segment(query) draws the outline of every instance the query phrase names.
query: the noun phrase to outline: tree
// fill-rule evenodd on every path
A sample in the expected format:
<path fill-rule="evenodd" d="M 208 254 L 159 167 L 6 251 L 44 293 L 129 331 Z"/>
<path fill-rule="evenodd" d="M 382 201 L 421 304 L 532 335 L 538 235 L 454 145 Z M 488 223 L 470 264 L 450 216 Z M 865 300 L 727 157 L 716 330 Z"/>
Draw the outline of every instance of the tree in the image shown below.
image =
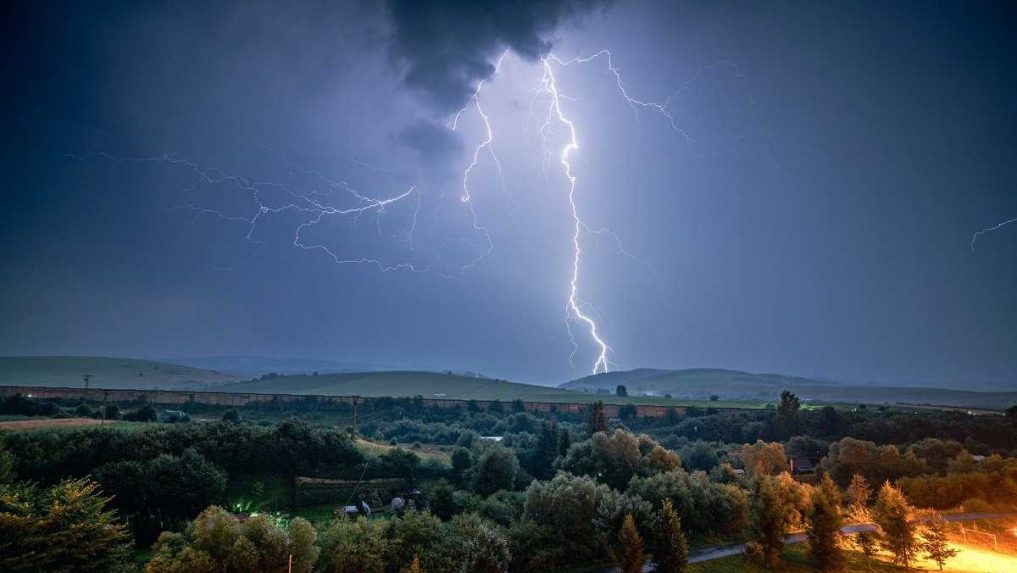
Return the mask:
<path fill-rule="evenodd" d="M 605 432 L 608 430 L 607 421 L 604 409 L 604 405 L 602 401 L 595 401 L 590 408 L 590 415 L 587 424 L 587 430 L 592 435 L 601 432 Z"/>
<path fill-rule="evenodd" d="M 856 535 L 854 540 L 855 544 L 862 553 L 865 559 L 867 567 L 871 570 L 871 558 L 875 555 L 876 547 L 876 538 L 871 532 L 863 531 Z"/>
<path fill-rule="evenodd" d="M 408 573 L 425 573 L 421 567 L 419 557 L 415 555 L 411 564 L 408 570 Z"/>
<path fill-rule="evenodd" d="M 242 420 L 239 411 L 235 408 L 231 408 L 224 413 L 221 419 L 223 422 L 232 423 L 238 423 Z"/>
<path fill-rule="evenodd" d="M 796 395 L 789 391 L 785 390 L 780 394 L 780 402 L 777 407 L 774 419 L 774 430 L 777 438 L 781 440 L 786 440 L 792 436 L 802 434 L 802 425 L 800 415 L 801 401 Z"/>
<path fill-rule="evenodd" d="M 330 527 L 323 533 L 321 561 L 318 568 L 326 573 L 385 573 L 385 558 L 390 549 L 390 541 L 384 537 L 383 529 L 385 525 L 384 521 L 342 517 L 333 521 Z"/>
<path fill-rule="evenodd" d="M 554 472 L 554 463 L 559 455 L 559 435 L 560 431 L 556 422 L 552 421 L 546 421 L 542 424 L 540 433 L 538 437 L 537 447 L 534 453 L 534 461 L 532 471 L 534 478 L 545 480 L 553 476 Z"/>
<path fill-rule="evenodd" d="M 644 542 L 636 527 L 635 522 L 631 514 L 626 514 L 621 528 L 618 535 L 619 545 L 612 552 L 612 556 L 622 573 L 641 573 L 643 566 L 647 560 L 644 548 Z"/>
<path fill-rule="evenodd" d="M 605 537 L 616 537 L 626 514 L 631 513 L 635 519 L 648 521 L 651 511 L 649 503 L 619 493 L 589 477 L 560 472 L 548 481 L 533 481 L 527 489 L 522 519 L 513 525 L 513 540 L 516 548 L 514 567 L 518 566 L 519 570 L 536 572 L 565 570 L 579 563 L 595 562 L 611 557 L 604 544 Z"/>
<path fill-rule="evenodd" d="M 674 509 L 670 499 L 665 499 L 658 516 L 657 531 L 655 542 L 653 548 L 653 555 L 656 566 L 655 570 L 661 573 L 680 573 L 685 570 L 688 560 L 688 542 L 682 530 L 681 520 L 677 513 Z"/>
<path fill-rule="evenodd" d="M 846 487 L 854 474 L 862 474 L 870 484 L 877 484 L 888 480 L 895 481 L 902 477 L 920 475 L 926 472 L 925 464 L 912 453 L 902 454 L 895 445 L 878 446 L 873 442 L 847 437 L 831 444 L 828 455 L 822 462 L 822 467 L 831 474 L 835 482 Z"/>
<path fill-rule="evenodd" d="M 516 399 L 512 401 L 512 411 L 515 413 L 521 413 L 525 411 L 525 403 L 520 399 Z"/>
<path fill-rule="evenodd" d="M 473 469 L 473 478 L 471 484 L 472 491 L 485 497 L 501 490 L 514 490 L 516 477 L 520 470 L 520 466 L 514 451 L 501 447 L 494 447 L 482 454 Z"/>
<path fill-rule="evenodd" d="M 183 526 L 184 522 L 211 505 L 222 502 L 226 492 L 227 474 L 193 449 L 188 449 L 180 456 L 164 454 L 145 462 L 121 461 L 103 465 L 91 473 L 105 491 L 114 496 L 112 504 L 131 521 L 136 537 L 141 541 L 152 542 L 161 530 L 169 526 Z"/>
<path fill-rule="evenodd" d="M 456 515 L 442 527 L 441 537 L 425 560 L 424 567 L 430 571 L 473 573 L 506 573 L 510 559 L 509 541 L 498 527 L 475 514 Z"/>
<path fill-rule="evenodd" d="M 451 455 L 452 478 L 455 483 L 461 486 L 465 483 L 468 471 L 472 468 L 472 457 L 469 450 L 462 448 L 457 448 Z"/>
<path fill-rule="evenodd" d="M 947 537 L 945 520 L 938 512 L 930 511 L 923 513 L 922 520 L 923 529 L 921 547 L 925 552 L 929 560 L 935 562 L 941 572 L 946 561 L 956 556 L 959 552 L 951 546 Z"/>
<path fill-rule="evenodd" d="M 431 484 L 427 490 L 427 496 L 430 503 L 430 509 L 433 514 L 442 520 L 448 521 L 457 511 L 457 507 L 454 490 L 448 482 L 443 479 Z"/>
<path fill-rule="evenodd" d="M 784 538 L 787 532 L 788 522 L 788 512 L 781 499 L 774 478 L 767 476 L 760 476 L 755 480 L 750 508 L 750 517 L 749 538 L 758 544 L 761 552 L 759 564 L 767 568 L 773 569 L 779 566 L 784 547 Z"/>
<path fill-rule="evenodd" d="M 199 514 L 182 533 L 163 532 L 154 548 L 153 557 L 145 568 L 145 573 L 267 573 L 286 570 L 291 555 L 294 572 L 309 573 L 317 561 L 320 551 L 315 544 L 317 535 L 310 523 L 301 518 L 293 519 L 288 530 L 282 529 L 264 516 L 252 517 L 242 523 L 234 516 L 217 506 L 211 506 Z"/>
<path fill-rule="evenodd" d="M 878 493 L 872 511 L 873 519 L 877 527 L 880 545 L 893 556 L 894 563 L 909 570 L 911 563 L 915 560 L 918 548 L 916 536 L 916 527 L 914 523 L 914 508 L 908 503 L 900 490 L 886 481 Z"/>
<path fill-rule="evenodd" d="M 813 493 L 812 498 L 812 506 L 807 515 L 807 537 L 809 544 L 809 551 L 813 562 L 819 570 L 824 572 L 839 571 L 843 565 L 843 555 L 837 544 L 837 537 L 842 524 L 840 509 L 840 494 L 829 475 L 825 475 Z"/>
<path fill-rule="evenodd" d="M 135 411 L 124 414 L 124 419 L 128 421 L 145 422 L 153 422 L 157 421 L 158 416 L 157 412 L 153 406 L 149 404 L 146 404 Z M 87 405 L 84 409 L 88 410 Z"/>
<path fill-rule="evenodd" d="M 98 484 L 87 480 L 68 480 L 46 489 L 30 484 L 0 484 L 0 569 L 7 573 L 33 573 L 43 571 L 60 572 L 101 573 L 123 570 L 131 550 L 131 541 L 125 526 L 117 521 L 113 511 L 107 508 L 109 498 L 101 496 Z"/>
<path fill-rule="evenodd" d="M 622 397 L 627 397 L 628 395 L 627 387 L 624 385 L 618 385 L 616 388 L 616 395 Z"/>
<path fill-rule="evenodd" d="M 847 490 L 847 498 L 849 503 L 848 514 L 851 520 L 858 522 L 867 522 L 870 518 L 868 508 L 869 501 L 872 494 L 870 486 L 863 476 L 859 474 L 853 474 Z"/>
<path fill-rule="evenodd" d="M 644 435 L 638 437 L 625 429 L 617 429 L 609 433 L 600 432 L 595 434 L 588 440 L 573 445 L 565 456 L 558 461 L 558 468 L 578 475 L 594 476 L 600 481 L 620 490 L 625 488 L 633 476 L 640 475 L 646 476 L 679 468 L 681 463 L 676 453 L 662 447 L 659 443 Z"/>
<path fill-rule="evenodd" d="M 402 516 L 385 520 L 386 524 L 384 535 L 388 543 L 388 551 L 385 557 L 387 572 L 402 572 L 412 568 L 412 557 L 426 555 L 440 540 L 442 533 L 442 523 L 437 517 L 427 512 L 415 511 L 406 511 Z"/>
<path fill-rule="evenodd" d="M 687 473 L 680 468 L 643 478 L 637 477 L 632 479 L 626 493 L 648 501 L 659 508 L 665 499 L 670 500 L 681 517 L 686 534 L 699 539 L 710 537 L 726 537 L 739 533 L 745 528 L 748 511 L 748 498 L 744 489 L 736 485 L 713 483 L 704 472 Z"/>
<path fill-rule="evenodd" d="M 783 446 L 779 443 L 758 440 L 753 444 L 743 444 L 741 456 L 746 472 L 750 476 L 775 475 L 788 470 L 787 460 Z"/>
<path fill-rule="evenodd" d="M 489 412 L 498 413 L 504 413 L 504 407 L 503 403 L 499 400 L 494 400 L 489 402 L 488 409 Z"/>

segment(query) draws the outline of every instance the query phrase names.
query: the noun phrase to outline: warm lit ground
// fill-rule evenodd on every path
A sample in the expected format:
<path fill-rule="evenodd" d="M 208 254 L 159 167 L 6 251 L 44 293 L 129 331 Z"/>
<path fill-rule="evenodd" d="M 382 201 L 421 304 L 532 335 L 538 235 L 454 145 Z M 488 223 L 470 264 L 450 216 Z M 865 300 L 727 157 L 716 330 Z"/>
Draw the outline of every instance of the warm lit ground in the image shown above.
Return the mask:
<path fill-rule="evenodd" d="M 943 571 L 947 573 L 1017 573 L 1017 556 L 966 546 L 957 546 L 961 551 L 956 557 L 948 561 Z M 718 560 L 690 565 L 688 569 L 689 573 L 750 573 L 756 570 L 741 557 L 732 557 Z M 885 561 L 886 556 L 879 556 L 871 561 L 871 569 L 867 565 L 862 554 L 850 552 L 846 553 L 845 572 L 860 572 L 887 573 L 903 571 Z M 785 566 L 781 571 L 787 573 L 804 573 L 814 571 L 810 562 L 804 545 L 798 545 L 788 549 L 785 555 Z M 938 571 L 938 567 L 933 562 L 919 561 L 911 571 Z"/>
<path fill-rule="evenodd" d="M 958 523 L 948 525 L 953 546 L 960 551 L 957 556 L 948 560 L 943 570 L 947 573 L 1017 573 L 1017 535 L 1014 534 L 1017 520 L 1010 519 L 989 520 L 963 524 L 968 531 L 966 542 Z M 889 563 L 887 555 L 878 555 L 868 564 L 863 555 L 852 550 L 845 553 L 845 571 L 850 573 L 857 572 L 889 573 L 903 571 Z M 690 565 L 688 573 L 748 573 L 756 570 L 739 556 Z M 806 544 L 789 546 L 785 554 L 785 567 L 780 571 L 788 573 L 806 573 L 814 570 L 808 557 Z M 919 560 L 911 571 L 938 571 L 938 566 L 931 561 Z M 982 533 L 972 533 L 975 529 Z M 998 545 L 999 551 L 993 549 Z M 996 535 L 994 543 L 992 535 Z"/>

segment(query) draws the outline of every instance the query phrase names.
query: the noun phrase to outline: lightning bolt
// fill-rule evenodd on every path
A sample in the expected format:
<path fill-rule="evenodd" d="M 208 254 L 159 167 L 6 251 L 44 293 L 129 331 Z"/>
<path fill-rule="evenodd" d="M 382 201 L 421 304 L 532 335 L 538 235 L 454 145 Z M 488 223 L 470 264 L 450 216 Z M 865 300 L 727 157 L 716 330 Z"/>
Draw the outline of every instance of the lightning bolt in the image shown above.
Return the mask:
<path fill-rule="evenodd" d="M 589 333 L 597 352 L 592 369 L 593 374 L 608 372 L 612 364 L 610 358 L 613 350 L 601 333 L 595 315 L 589 304 L 582 300 L 579 292 L 583 255 L 583 234 L 610 237 L 621 254 L 643 264 L 647 263 L 626 249 L 617 234 L 607 228 L 593 229 L 582 218 L 577 203 L 577 181 L 569 156 L 579 148 L 576 125 L 563 113 L 562 100 L 569 99 L 560 93 L 552 64 L 564 67 L 575 64 L 582 64 L 603 58 L 620 94 L 636 114 L 642 109 L 662 116 L 669 126 L 690 145 L 690 139 L 669 110 L 673 100 L 697 78 L 690 79 L 674 94 L 661 103 L 636 98 L 631 95 L 622 77 L 621 71 L 614 65 L 612 53 L 608 50 L 602 50 L 592 55 L 565 60 L 552 53 L 542 59 L 543 74 L 540 92 L 548 96 L 550 102 L 546 119 L 540 129 L 545 152 L 549 152 L 547 137 L 552 123 L 563 125 L 568 135 L 558 157 L 569 183 L 568 198 L 572 222 L 572 268 L 565 311 L 567 332 L 573 345 L 570 363 L 578 351 L 578 345 L 571 329 L 571 323 L 578 323 L 584 326 Z"/>
<path fill-rule="evenodd" d="M 1017 217 L 1009 219 L 991 227 L 986 228 L 976 232 L 971 237 L 970 246 L 971 252 L 975 252 L 975 243 L 980 236 L 985 235 L 1017 221 Z"/>
<path fill-rule="evenodd" d="M 559 161 L 569 182 L 568 198 L 573 225 L 572 240 L 573 253 L 572 260 L 572 271 L 569 283 L 569 293 L 566 306 L 566 319 L 585 324 L 598 351 L 591 373 L 608 372 L 610 366 L 609 355 L 611 348 L 598 331 L 598 325 L 592 316 L 584 312 L 579 296 L 579 287 L 582 257 L 583 251 L 581 237 L 584 230 L 588 228 L 580 216 L 576 200 L 577 177 L 573 174 L 569 155 L 579 147 L 575 124 L 562 112 L 561 101 L 562 97 L 558 91 L 557 80 L 551 65 L 552 57 L 542 59 L 543 68 L 542 89 L 550 98 L 547 120 L 541 128 L 541 132 L 546 134 L 553 120 L 566 127 L 568 138 L 559 155 Z M 567 329 L 574 348 L 572 356 L 576 353 L 578 347 L 570 329 Z"/>
<path fill-rule="evenodd" d="M 319 187 L 304 193 L 294 185 L 269 181 L 255 181 L 214 168 L 205 168 L 192 161 L 171 155 L 142 158 L 124 158 L 98 152 L 72 158 L 79 159 L 98 157 L 117 162 L 164 163 L 185 167 L 195 173 L 194 183 L 184 191 L 189 195 L 196 194 L 200 185 L 230 184 L 250 194 L 253 213 L 238 215 L 188 202 L 181 206 L 196 213 L 247 226 L 246 240 L 260 248 L 264 244 L 255 237 L 259 223 L 270 215 L 291 211 L 306 217 L 293 230 L 292 246 L 309 251 L 321 251 L 338 265 L 355 264 L 373 265 L 382 271 L 408 270 L 414 272 L 431 272 L 442 259 L 441 252 L 450 242 L 461 241 L 477 249 L 477 255 L 446 277 L 461 275 L 479 264 L 492 253 L 494 245 L 489 229 L 481 223 L 475 208 L 471 183 L 483 156 L 487 155 L 497 168 L 503 191 L 507 194 L 501 161 L 494 150 L 495 131 L 481 100 L 482 92 L 499 72 L 509 50 L 505 50 L 498 58 L 491 74 L 478 82 L 466 105 L 449 118 L 446 128 L 457 132 L 464 113 L 475 109 L 484 136 L 476 145 L 462 174 L 459 201 L 465 208 L 473 231 L 483 236 L 484 244 L 479 246 L 469 239 L 446 239 L 429 263 L 418 266 L 415 255 L 407 261 L 391 264 L 372 257 L 345 258 L 325 245 L 305 242 L 304 233 L 332 217 L 347 217 L 355 222 L 365 215 L 375 215 L 378 232 L 382 234 L 381 218 L 389 206 L 416 199 L 410 227 L 393 235 L 406 243 L 411 253 L 416 253 L 415 238 L 422 201 L 421 192 L 415 187 L 385 198 L 374 198 L 360 193 L 344 181 L 333 181 L 317 171 L 301 169 L 282 158 L 290 172 L 313 177 Z M 547 112 L 540 130 L 545 153 L 545 168 L 555 155 L 569 184 L 567 196 L 571 220 L 571 270 L 565 307 L 566 330 L 573 347 L 570 359 L 571 364 L 580 348 L 573 331 L 573 325 L 578 325 L 588 332 L 596 352 L 592 373 L 609 372 L 613 350 L 601 332 L 596 309 L 581 296 L 584 237 L 608 237 L 621 254 L 644 265 L 649 264 L 626 248 L 617 234 L 608 228 L 593 228 L 582 218 L 577 195 L 578 183 L 572 164 L 572 156 L 579 148 L 577 127 L 564 111 L 562 102 L 572 100 L 560 92 L 554 68 L 604 60 L 619 93 L 638 118 L 642 110 L 658 115 L 691 147 L 690 137 L 671 112 L 671 105 L 706 69 L 729 65 L 741 79 L 741 70 L 729 63 L 715 64 L 702 69 L 662 103 L 632 97 L 610 50 L 602 50 L 592 55 L 564 60 L 552 53 L 540 59 L 543 74 L 530 109 L 542 94 L 548 100 Z M 563 127 L 567 136 L 559 151 L 554 152 L 548 142 L 555 126 Z M 279 205 L 263 199 L 259 194 L 272 189 L 291 198 Z M 390 171 L 353 158 L 355 164 L 370 170 L 385 172 Z M 972 238 L 972 250 L 978 236 L 1017 220 L 1013 219 L 977 233 Z M 348 199 L 344 207 L 335 202 L 336 191 Z M 440 198 L 435 214 L 442 203 Z"/>
<path fill-rule="evenodd" d="M 266 217 L 287 212 L 298 212 L 309 217 L 294 228 L 292 245 L 304 250 L 325 252 L 337 265 L 360 264 L 373 265 L 382 271 L 405 270 L 425 273 L 431 266 L 419 267 L 412 261 L 390 264 L 371 257 L 344 258 L 325 245 L 305 243 L 303 237 L 305 231 L 332 217 L 348 217 L 355 221 L 365 214 L 371 213 L 376 216 L 378 229 L 381 233 L 381 220 L 388 206 L 416 197 L 417 203 L 410 228 L 406 233 L 406 240 L 412 252 L 417 219 L 421 203 L 420 194 L 415 185 L 396 195 L 380 199 L 364 195 L 344 181 L 332 181 L 316 170 L 302 170 L 304 174 L 314 176 L 323 186 L 323 190 L 302 192 L 287 184 L 270 181 L 257 181 L 216 168 L 203 167 L 191 160 L 167 154 L 150 157 L 122 157 L 102 152 L 94 152 L 83 155 L 67 154 L 67 157 L 77 160 L 102 159 L 119 163 L 160 163 L 184 167 L 192 172 L 196 179 L 182 191 L 187 196 L 196 194 L 200 185 L 232 184 L 237 188 L 248 193 L 252 202 L 253 214 L 237 215 L 187 201 L 177 207 L 199 214 L 213 216 L 225 222 L 244 224 L 248 228 L 244 238 L 258 249 L 250 256 L 237 264 L 242 264 L 257 255 L 264 243 L 254 237 L 260 222 Z M 292 200 L 279 206 L 272 206 L 263 200 L 259 193 L 270 189 L 278 190 Z M 337 191 L 342 191 L 352 199 L 350 206 L 342 207 L 326 202 Z M 292 172 L 299 168 L 286 161 L 286 166 Z"/>
<path fill-rule="evenodd" d="M 450 119 L 447 126 L 451 131 L 457 131 L 460 117 L 471 104 L 475 108 L 480 119 L 486 136 L 474 149 L 471 160 L 463 172 L 461 180 L 462 190 L 459 199 L 467 208 L 473 229 L 484 236 L 486 243 L 486 248 L 482 249 L 476 258 L 460 268 L 459 275 L 474 267 L 490 255 L 493 249 L 494 244 L 488 228 L 480 223 L 474 205 L 469 183 L 472 172 L 478 166 L 481 154 L 486 150 L 488 154 L 495 164 L 504 190 L 505 186 L 501 162 L 493 148 L 494 134 L 489 117 L 484 110 L 481 104 L 480 94 L 486 84 L 491 81 L 498 72 L 508 52 L 506 49 L 499 57 L 491 74 L 479 81 L 466 106 L 457 111 Z"/>

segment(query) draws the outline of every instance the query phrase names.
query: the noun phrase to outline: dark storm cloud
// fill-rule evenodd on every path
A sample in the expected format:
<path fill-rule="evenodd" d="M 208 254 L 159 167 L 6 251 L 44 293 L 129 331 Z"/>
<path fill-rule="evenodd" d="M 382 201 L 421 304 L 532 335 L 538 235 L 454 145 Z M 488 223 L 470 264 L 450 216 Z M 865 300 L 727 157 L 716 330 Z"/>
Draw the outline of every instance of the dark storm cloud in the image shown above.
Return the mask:
<path fill-rule="evenodd" d="M 493 72 L 493 60 L 507 47 L 524 58 L 535 59 L 548 52 L 552 43 L 548 36 L 565 20 L 597 7 L 609 4 L 610 0 L 394 0 L 389 3 L 389 12 L 394 26 L 393 48 L 395 55 L 408 65 L 404 79 L 406 84 L 423 93 L 428 100 L 443 111 L 458 109 L 467 101 L 477 81 Z"/>
<path fill-rule="evenodd" d="M 461 141 L 457 133 L 452 131 L 441 125 L 426 121 L 420 121 L 403 129 L 394 136 L 396 142 L 409 148 L 427 158 L 437 158 L 447 156 L 461 149 Z"/>

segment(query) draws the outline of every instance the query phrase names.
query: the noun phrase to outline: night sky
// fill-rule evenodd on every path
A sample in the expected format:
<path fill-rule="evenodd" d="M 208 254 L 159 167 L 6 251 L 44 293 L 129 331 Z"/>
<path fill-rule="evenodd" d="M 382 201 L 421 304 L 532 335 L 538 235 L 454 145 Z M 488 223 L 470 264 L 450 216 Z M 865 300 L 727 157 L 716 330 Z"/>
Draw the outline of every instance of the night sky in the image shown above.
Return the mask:
<path fill-rule="evenodd" d="M 573 257 L 568 181 L 558 160 L 569 133 L 549 116 L 542 58 L 553 54 L 564 61 L 608 49 L 630 98 L 664 104 L 675 125 L 653 108 L 626 103 L 604 57 L 565 66 L 551 61 L 562 111 L 575 126 L 579 148 L 570 155 L 578 211 L 584 222 L 579 296 L 611 350 L 612 367 L 721 367 L 853 380 L 975 388 L 1017 388 L 1017 221 L 980 236 L 971 249 L 971 234 L 1017 217 L 1017 4 L 1002 2 L 688 2 L 657 1 L 398 2 L 5 2 L 0 9 L 3 147 L 0 162 L 0 353 L 163 357 L 238 355 L 321 359 L 393 367 L 470 370 L 520 381 L 553 384 L 591 372 L 597 353 L 586 325 L 573 319 L 574 357 L 565 313 Z M 470 97 L 504 51 L 508 55 L 480 92 L 501 169 L 484 147 L 468 179 L 471 201 L 463 202 L 463 174 L 487 133 Z M 463 106 L 454 132 L 447 122 Z"/>

